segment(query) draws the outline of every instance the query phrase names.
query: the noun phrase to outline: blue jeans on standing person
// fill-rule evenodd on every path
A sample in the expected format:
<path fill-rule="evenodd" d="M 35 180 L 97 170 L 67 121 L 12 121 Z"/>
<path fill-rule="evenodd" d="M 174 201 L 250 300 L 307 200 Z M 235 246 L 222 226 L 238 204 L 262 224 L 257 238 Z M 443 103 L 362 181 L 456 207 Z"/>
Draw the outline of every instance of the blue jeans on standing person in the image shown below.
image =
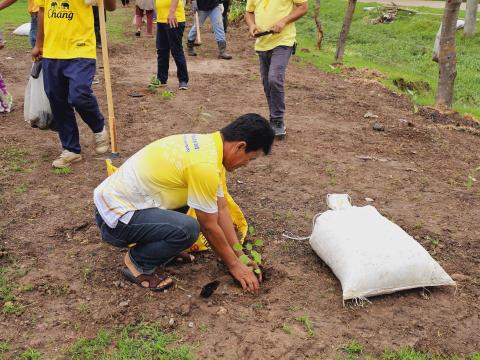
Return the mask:
<path fill-rule="evenodd" d="M 29 34 L 29 41 L 32 48 L 35 46 L 37 34 L 38 25 L 38 21 L 37 17 L 38 13 L 35 13 L 31 14 L 31 26 Z"/>
<path fill-rule="evenodd" d="M 80 58 L 64 60 L 43 58 L 42 63 L 44 83 L 44 89 L 49 100 L 55 124 L 58 130 L 59 135 L 63 148 L 74 153 L 80 153 L 81 149 L 79 139 L 79 132 L 75 117 L 75 110 L 78 112 L 82 119 L 90 128 L 94 133 L 98 133 L 102 131 L 104 127 L 104 118 L 99 109 L 98 104 L 91 87 L 96 68 L 96 60 Z"/>
<path fill-rule="evenodd" d="M 185 27 L 185 22 L 179 22 L 178 27 L 173 28 L 167 23 L 157 23 L 156 45 L 157 51 L 157 77 L 162 84 L 166 84 L 168 79 L 169 62 L 170 52 L 172 55 L 177 67 L 177 77 L 180 83 L 188 83 L 189 79 L 185 55 L 183 49 L 182 40 Z"/>
<path fill-rule="evenodd" d="M 202 27 L 204 22 L 209 17 L 212 24 L 213 29 L 215 38 L 217 42 L 225 42 L 226 40 L 224 28 L 223 23 L 222 11 L 220 6 L 217 6 L 211 10 L 206 11 L 202 10 L 198 10 L 199 17 L 200 27 Z M 195 22 L 188 35 L 187 39 L 190 41 L 194 41 L 196 37 L 197 30 L 196 26 L 198 25 Z"/>
<path fill-rule="evenodd" d="M 181 212 L 156 208 L 149 208 L 151 209 L 136 210 L 127 225 L 118 220 L 117 226 L 112 229 L 107 225 L 96 210 L 96 222 L 100 229 L 102 238 L 106 242 L 114 246 L 124 248 L 130 248 L 129 253 L 131 259 L 138 271 L 143 274 L 152 274 L 158 265 L 163 265 L 182 251 L 187 249 L 194 244 L 198 237 L 200 229 L 200 226 L 197 220 Z"/>

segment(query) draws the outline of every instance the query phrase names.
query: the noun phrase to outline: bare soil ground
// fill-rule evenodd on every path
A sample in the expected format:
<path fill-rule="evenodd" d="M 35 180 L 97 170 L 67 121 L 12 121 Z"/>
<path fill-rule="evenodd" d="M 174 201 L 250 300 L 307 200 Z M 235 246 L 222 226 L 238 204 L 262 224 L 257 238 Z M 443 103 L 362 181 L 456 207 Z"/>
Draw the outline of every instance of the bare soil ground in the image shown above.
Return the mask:
<path fill-rule="evenodd" d="M 93 215 L 92 191 L 106 175 L 104 161 L 94 156 L 89 130 L 81 123 L 84 161 L 75 165 L 73 173 L 64 176 L 52 173 L 51 162 L 61 151 L 56 134 L 29 128 L 22 119 L 23 91 L 30 65 L 28 51 L 4 49 L 0 68 L 15 99 L 15 112 L 0 116 L 0 197 L 0 266 L 16 258 L 14 286 L 32 284 L 33 291 L 16 291 L 17 301 L 27 306 L 21 316 L 0 314 L 0 339 L 12 344 L 11 358 L 30 347 L 45 352 L 45 358 L 61 357 L 65 349 L 81 337 L 93 338 L 97 330 L 144 321 L 157 321 L 166 326 L 172 317 L 181 342 L 192 345 L 199 359 L 300 359 L 318 356 L 329 359 L 341 354 L 341 347 L 355 339 L 364 345 L 365 351 L 378 357 L 385 348 L 409 346 L 442 354 L 470 354 L 480 349 L 480 269 L 479 186 L 466 187 L 467 176 L 479 165 L 480 138 L 474 128 L 457 132 L 457 120 L 427 111 L 414 115 L 409 100 L 384 88 L 374 80 L 361 78 L 350 72 L 342 76 L 326 74 L 293 57 L 288 69 L 286 89 L 288 138 L 274 145 L 273 153 L 230 175 L 228 188 L 265 244 L 264 257 L 271 274 L 258 295 L 245 294 L 232 282 L 211 252 L 200 253 L 195 263 L 169 269 L 180 285 L 175 289 L 159 295 L 126 283 L 120 276 L 123 253 L 101 242 Z M 192 89 L 178 93 L 173 63 L 168 88 L 176 93 L 172 100 L 146 91 L 146 84 L 156 65 L 154 40 L 141 38 L 131 46 L 113 45 L 111 51 L 113 86 L 121 158 L 117 165 L 149 142 L 174 133 L 214 131 L 241 114 L 255 111 L 267 116 L 267 108 L 259 77 L 258 62 L 245 28 L 231 28 L 229 47 L 235 58 L 230 61 L 216 60 L 216 44 L 207 32 L 197 58 L 188 58 Z M 416 238 L 457 281 L 459 288 L 433 288 L 428 292 L 418 289 L 375 298 L 364 308 L 342 303 L 340 284 L 326 265 L 314 254 L 307 243 L 283 239 L 283 231 L 309 235 L 313 214 L 326 210 L 325 194 L 349 192 L 355 205 L 366 205 L 365 197 L 374 198 L 374 206 Z M 222 285 L 209 300 L 198 297 L 202 286 L 219 277 Z M 313 321 L 315 335 L 311 338 L 296 318 L 306 315 Z M 102 83 L 93 88 L 106 115 L 106 101 Z M 385 131 L 373 131 L 373 122 L 382 123 Z M 130 92 L 144 92 L 143 98 L 128 97 Z M 281 330 L 284 324 L 292 329 L 291 335 Z M 370 110 L 378 119 L 363 117 Z"/>

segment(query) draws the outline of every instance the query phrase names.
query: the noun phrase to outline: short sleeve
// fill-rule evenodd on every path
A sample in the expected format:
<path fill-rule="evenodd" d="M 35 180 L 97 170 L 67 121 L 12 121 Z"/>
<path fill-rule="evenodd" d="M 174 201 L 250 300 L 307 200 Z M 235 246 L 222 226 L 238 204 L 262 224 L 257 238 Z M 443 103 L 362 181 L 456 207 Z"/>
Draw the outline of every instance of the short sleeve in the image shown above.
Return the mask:
<path fill-rule="evenodd" d="M 33 0 L 34 5 L 38 7 L 44 8 L 46 7 L 45 5 L 46 1 L 44 0 Z"/>
<path fill-rule="evenodd" d="M 218 212 L 217 200 L 217 196 L 221 187 L 220 173 L 217 167 L 212 164 L 196 164 L 189 166 L 186 170 L 186 176 L 188 188 L 188 196 L 187 203 L 190 207 L 209 213 L 214 213 Z"/>
<path fill-rule="evenodd" d="M 249 12 L 253 13 L 255 11 L 256 5 L 255 1 L 257 0 L 247 0 L 246 9 L 247 12 Z"/>

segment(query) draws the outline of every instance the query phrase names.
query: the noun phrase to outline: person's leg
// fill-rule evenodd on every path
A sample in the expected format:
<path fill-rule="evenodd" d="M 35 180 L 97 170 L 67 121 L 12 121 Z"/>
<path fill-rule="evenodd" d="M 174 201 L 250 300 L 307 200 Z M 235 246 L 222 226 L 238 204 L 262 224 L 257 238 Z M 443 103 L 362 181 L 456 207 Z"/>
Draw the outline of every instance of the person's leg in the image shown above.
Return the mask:
<path fill-rule="evenodd" d="M 63 148 L 73 153 L 79 154 L 81 150 L 79 139 L 79 134 L 74 111 L 72 104 L 68 101 L 69 91 L 69 80 L 64 74 L 64 70 L 70 60 L 47 59 L 45 57 L 42 62 L 44 85 L 45 92 L 49 100 L 55 124 L 58 130 L 59 137 Z"/>
<path fill-rule="evenodd" d="M 34 47 L 36 42 L 37 32 L 38 26 L 37 13 L 35 13 L 31 15 L 31 26 L 30 30 L 29 37 L 30 44 L 32 48 Z"/>
<path fill-rule="evenodd" d="M 270 66 L 271 55 L 271 51 L 258 51 L 257 54 L 259 56 L 260 68 L 260 72 L 265 95 L 267 100 L 269 111 L 270 119 L 271 117 L 271 108 L 270 89 L 268 79 L 269 70 Z"/>
<path fill-rule="evenodd" d="M 222 7 L 218 6 L 211 10 L 210 15 L 211 20 L 214 33 L 217 43 L 219 52 L 218 54 L 218 58 L 226 60 L 232 59 L 231 55 L 227 53 L 226 48 L 227 47 L 225 34 L 223 26 L 223 21 L 221 8 Z"/>
<path fill-rule="evenodd" d="M 147 26 L 147 35 L 152 36 L 153 34 L 153 10 L 146 10 Z"/>
<path fill-rule="evenodd" d="M 157 51 L 157 78 L 162 84 L 166 84 L 168 79 L 169 62 L 170 50 L 170 46 L 168 34 L 169 25 L 165 23 L 157 23 L 156 45 Z"/>
<path fill-rule="evenodd" d="M 142 274 L 153 274 L 157 266 L 164 264 L 174 257 L 182 251 L 187 249 L 194 244 L 198 237 L 200 229 L 198 221 L 187 215 L 174 211 L 151 208 L 152 209 L 139 210 L 135 212 L 128 224 L 118 223 L 116 228 L 112 229 L 105 224 L 97 217 L 97 222 L 100 221 L 102 237 L 105 241 L 113 245 L 122 247 L 131 246 L 129 253 L 130 258 L 136 269 Z"/>
<path fill-rule="evenodd" d="M 222 14 L 224 30 L 225 33 L 227 33 L 228 21 L 228 13 L 230 5 L 230 0 L 224 0 L 223 2 L 224 10 Z"/>
<path fill-rule="evenodd" d="M 185 29 L 185 22 L 179 22 L 177 28 L 168 28 L 168 39 L 170 47 L 171 52 L 176 64 L 177 68 L 177 76 L 180 84 L 188 85 L 189 79 L 186 59 L 184 54 L 182 42 L 184 29 Z"/>
<path fill-rule="evenodd" d="M 136 5 L 135 8 L 136 30 L 136 36 L 140 36 L 141 32 L 142 23 L 143 19 L 143 10 L 141 9 Z"/>
<path fill-rule="evenodd" d="M 278 46 L 272 50 L 271 60 L 268 75 L 268 82 L 270 93 L 270 119 L 273 124 L 277 136 L 284 136 L 285 134 L 284 116 L 285 110 L 285 95 L 284 88 L 285 74 L 289 59 L 292 53 L 292 47 L 286 46 Z"/>

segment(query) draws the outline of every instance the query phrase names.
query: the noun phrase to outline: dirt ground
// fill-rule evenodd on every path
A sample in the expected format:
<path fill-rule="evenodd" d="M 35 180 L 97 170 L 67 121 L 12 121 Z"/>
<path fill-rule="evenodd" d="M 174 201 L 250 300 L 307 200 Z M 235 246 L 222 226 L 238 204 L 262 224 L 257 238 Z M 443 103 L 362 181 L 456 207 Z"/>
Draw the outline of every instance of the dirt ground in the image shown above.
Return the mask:
<path fill-rule="evenodd" d="M 480 349 L 480 272 L 479 183 L 467 186 L 467 177 L 479 164 L 480 137 L 475 129 L 457 126 L 456 117 L 443 117 L 429 110 L 414 115 L 408 99 L 383 88 L 376 80 L 363 78 L 351 72 L 341 75 L 326 74 L 293 57 L 288 69 L 286 86 L 288 137 L 274 145 L 272 153 L 229 175 L 229 190 L 266 245 L 263 251 L 270 277 L 258 295 L 245 294 L 232 282 L 211 252 L 199 254 L 196 263 L 168 269 L 180 285 L 174 290 L 157 294 L 126 283 L 120 275 L 123 252 L 102 243 L 93 216 L 92 191 L 106 175 L 104 160 L 94 157 L 89 130 L 81 123 L 84 161 L 75 165 L 71 175 L 54 175 L 50 163 L 61 151 L 56 134 L 31 128 L 23 121 L 23 92 L 30 65 L 28 51 L 6 49 L 2 51 L 0 68 L 15 99 L 15 112 L 0 116 L 0 251 L 0 266 L 15 260 L 15 285 L 33 284 L 33 291 L 15 291 L 17 301 L 27 307 L 21 316 L 0 314 L 0 339 L 12 344 L 11 358 L 32 347 L 45 353 L 44 358 L 62 357 L 65 349 L 81 337 L 94 337 L 98 330 L 145 321 L 157 321 L 166 326 L 172 317 L 181 342 L 192 346 L 198 359 L 301 359 L 319 356 L 326 359 L 342 355 L 342 347 L 354 339 L 364 345 L 365 352 L 377 356 L 386 348 L 413 346 L 420 351 L 468 355 Z M 244 26 L 230 28 L 229 48 L 235 58 L 230 61 L 217 60 L 213 36 L 206 32 L 197 58 L 188 58 L 191 90 L 178 92 L 173 62 L 168 88 L 176 94 L 171 100 L 146 92 L 146 84 L 157 66 L 153 39 L 138 38 L 131 46 L 113 45 L 110 51 L 119 145 L 121 162 L 151 141 L 174 133 L 214 131 L 244 112 L 268 113 L 259 77 L 258 62 Z M 366 197 L 374 199 L 373 205 L 417 239 L 457 282 L 458 288 L 417 289 L 373 298 L 368 306 L 358 307 L 342 302 L 340 282 L 310 248 L 307 242 L 288 240 L 281 236 L 284 231 L 308 236 L 313 215 L 326 209 L 325 194 L 348 192 L 357 206 L 366 204 Z M 202 286 L 215 279 L 222 283 L 209 300 L 198 297 Z M 313 321 L 315 336 L 309 336 L 297 318 L 306 315 Z M 106 115 L 106 100 L 102 82 L 93 88 Z M 144 92 L 144 98 L 128 97 L 131 92 Z M 375 121 L 383 125 L 385 131 L 373 131 Z M 364 118 L 369 110 L 379 118 Z M 291 335 L 282 330 L 284 324 L 291 328 Z"/>

